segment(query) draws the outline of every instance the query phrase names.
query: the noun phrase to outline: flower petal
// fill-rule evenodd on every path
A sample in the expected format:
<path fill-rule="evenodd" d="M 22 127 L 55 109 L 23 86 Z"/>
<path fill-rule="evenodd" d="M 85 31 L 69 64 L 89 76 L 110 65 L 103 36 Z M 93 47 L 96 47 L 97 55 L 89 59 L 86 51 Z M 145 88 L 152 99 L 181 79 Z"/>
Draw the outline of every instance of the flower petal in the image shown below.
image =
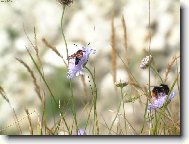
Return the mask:
<path fill-rule="evenodd" d="M 167 95 L 166 95 L 159 97 L 153 101 L 153 102 L 148 105 L 147 110 L 148 112 L 153 109 L 161 108 L 163 106 L 167 99 Z M 175 92 L 173 92 L 169 95 L 168 100 L 169 103 L 176 95 Z"/>
<path fill-rule="evenodd" d="M 69 60 L 68 71 L 67 78 L 70 79 L 71 79 L 76 76 L 83 75 L 84 75 L 84 70 L 83 72 L 84 66 L 87 62 L 89 58 L 90 54 L 95 54 L 96 51 L 94 49 L 82 47 L 83 52 L 83 56 L 79 61 L 77 65 L 75 65 L 75 58 L 73 58 Z"/>

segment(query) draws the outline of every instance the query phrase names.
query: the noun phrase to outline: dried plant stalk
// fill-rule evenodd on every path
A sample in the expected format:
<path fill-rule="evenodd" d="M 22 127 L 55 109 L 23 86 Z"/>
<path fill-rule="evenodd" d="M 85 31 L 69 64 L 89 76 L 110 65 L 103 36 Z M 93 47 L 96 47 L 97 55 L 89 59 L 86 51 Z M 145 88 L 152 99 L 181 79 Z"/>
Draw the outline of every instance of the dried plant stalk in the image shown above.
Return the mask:
<path fill-rule="evenodd" d="M 180 56 L 176 56 L 178 57 L 174 56 L 172 59 L 172 60 L 167 66 L 164 80 L 164 82 L 165 84 L 168 78 L 168 75 L 170 72 L 172 68 L 174 63 L 175 63 L 178 58 L 180 58 Z"/>
<path fill-rule="evenodd" d="M 25 111 L 28 116 L 27 119 L 28 117 L 29 124 L 30 134 L 33 135 L 33 128 L 30 115 L 27 108 L 26 110 L 25 108 Z"/>
<path fill-rule="evenodd" d="M 8 99 L 4 90 L 0 85 L 0 93 L 5 100 L 5 102 L 6 100 L 8 104 L 9 103 L 9 99 Z"/>
<path fill-rule="evenodd" d="M 20 119 L 18 120 L 17 118 L 17 121 L 7 126 L 2 129 L 0 129 L 0 133 L 1 132 L 9 128 L 10 127 L 14 126 L 15 124 L 19 124 L 19 122 L 23 120 L 30 115 L 33 115 L 31 114 L 35 113 L 35 109 L 32 113 L 27 114 L 27 116 L 23 117 Z"/>
<path fill-rule="evenodd" d="M 117 68 L 116 59 L 116 39 L 115 41 L 116 38 L 114 24 L 114 14 L 112 17 L 111 28 L 112 32 L 111 39 L 112 55 L 111 53 L 112 59 L 112 66 L 113 80 L 115 84 L 116 81 L 116 66 Z"/>
<path fill-rule="evenodd" d="M 127 55 L 127 48 L 128 50 L 127 41 L 127 33 L 126 24 L 123 14 L 122 16 L 122 24 L 124 35 L 123 34 L 124 41 L 124 45 L 126 53 Z"/>
<path fill-rule="evenodd" d="M 67 66 L 67 63 L 65 61 L 63 57 L 56 48 L 57 47 L 52 46 L 45 38 L 42 38 L 43 43 L 54 52 L 61 58 L 66 66 Z"/>
<path fill-rule="evenodd" d="M 36 55 L 40 62 L 39 52 L 37 44 L 37 36 L 35 26 L 34 28 L 34 36 L 35 44 L 34 48 L 36 53 Z"/>
<path fill-rule="evenodd" d="M 9 105 L 10 109 L 12 109 L 13 113 L 15 117 L 16 118 L 13 118 L 17 120 L 14 120 L 18 122 L 16 123 L 19 130 L 22 135 L 22 131 L 20 126 L 18 120 L 15 110 L 11 105 L 11 104 L 7 96 L 6 95 L 6 94 L 3 88 L 0 86 L 0 93 L 5 100 Z M 1 131 L 1 130 L 0 129 L 0 131 Z"/>
<path fill-rule="evenodd" d="M 30 68 L 25 62 L 18 58 L 16 58 L 22 65 L 23 63 L 23 65 L 27 70 L 30 74 L 33 80 L 33 83 L 35 87 L 35 90 L 40 100 L 42 101 L 42 98 L 39 85 L 37 84 L 37 80 L 33 72 Z"/>

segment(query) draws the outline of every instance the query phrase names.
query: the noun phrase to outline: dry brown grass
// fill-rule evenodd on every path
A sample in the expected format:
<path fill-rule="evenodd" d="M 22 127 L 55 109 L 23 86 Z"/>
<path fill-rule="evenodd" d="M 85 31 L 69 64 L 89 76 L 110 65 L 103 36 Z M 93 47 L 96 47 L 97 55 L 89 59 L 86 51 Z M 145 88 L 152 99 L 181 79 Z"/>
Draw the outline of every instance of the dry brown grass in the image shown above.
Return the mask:
<path fill-rule="evenodd" d="M 177 59 L 181 57 L 179 56 L 175 56 L 171 59 L 173 60 L 169 63 L 168 63 L 165 74 L 164 80 L 165 84 L 168 78 L 168 75 L 171 71 L 174 64 L 177 60 Z"/>
<path fill-rule="evenodd" d="M 116 69 L 117 65 L 116 60 L 116 37 L 114 23 L 114 15 L 112 16 L 111 29 L 112 32 L 111 37 L 111 42 L 112 52 L 111 50 L 112 54 L 111 52 L 112 62 L 112 69 L 113 81 L 115 84 L 116 80 Z"/>
<path fill-rule="evenodd" d="M 37 80 L 34 74 L 34 73 L 28 65 L 22 60 L 18 58 L 16 58 L 27 70 L 30 74 L 33 80 L 33 83 L 35 87 L 35 90 L 40 100 L 42 101 L 42 95 L 41 97 L 40 87 L 37 82 Z"/>
<path fill-rule="evenodd" d="M 63 61 L 66 66 L 67 66 L 67 64 L 63 57 L 56 48 L 57 47 L 52 46 L 45 38 L 42 38 L 42 42 L 49 48 L 59 56 Z"/>
<path fill-rule="evenodd" d="M 9 101 L 8 97 L 7 97 L 5 92 L 3 88 L 0 86 L 0 94 L 2 95 L 3 99 L 6 99 L 4 100 L 8 102 L 6 103 L 9 103 Z"/>
<path fill-rule="evenodd" d="M 28 108 L 27 110 L 25 107 L 25 111 L 28 116 L 27 119 L 28 117 L 29 126 L 30 134 L 33 135 L 33 128 L 31 118 L 29 114 Z"/>

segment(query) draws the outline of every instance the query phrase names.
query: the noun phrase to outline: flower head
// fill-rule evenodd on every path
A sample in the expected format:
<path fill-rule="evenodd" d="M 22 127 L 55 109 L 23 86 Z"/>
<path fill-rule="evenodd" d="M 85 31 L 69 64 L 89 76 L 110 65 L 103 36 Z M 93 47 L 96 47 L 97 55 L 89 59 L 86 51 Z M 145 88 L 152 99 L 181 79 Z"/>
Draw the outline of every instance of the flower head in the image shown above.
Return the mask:
<path fill-rule="evenodd" d="M 145 69 L 148 68 L 148 67 L 152 60 L 152 56 L 150 55 L 148 56 L 146 56 L 146 57 L 142 59 L 140 66 L 141 69 Z"/>
<path fill-rule="evenodd" d="M 151 103 L 148 105 L 147 110 L 148 112 L 153 109 L 157 109 L 162 107 L 166 101 L 169 103 L 170 103 L 172 99 L 176 96 L 175 92 L 172 92 L 169 96 L 167 95 L 163 95 L 163 93 L 159 93 L 158 97 L 157 98 L 153 97 L 152 96 Z"/>
<path fill-rule="evenodd" d="M 69 63 L 68 64 L 68 71 L 67 78 L 71 79 L 75 76 L 84 75 L 84 67 L 86 64 L 89 58 L 90 54 L 95 54 L 96 51 L 95 50 L 90 48 L 85 48 L 83 47 L 74 54 L 72 55 L 68 58 Z"/>
<path fill-rule="evenodd" d="M 115 86 L 117 87 L 121 87 L 122 88 L 127 86 L 128 84 L 129 83 L 124 81 L 123 83 L 121 80 L 118 82 L 119 81 L 115 82 Z"/>
<path fill-rule="evenodd" d="M 79 129 L 78 131 L 78 135 L 86 135 L 86 133 L 83 129 Z"/>
<path fill-rule="evenodd" d="M 64 5 L 69 6 L 72 2 L 73 4 L 73 0 L 57 0 L 60 4 L 64 6 Z"/>

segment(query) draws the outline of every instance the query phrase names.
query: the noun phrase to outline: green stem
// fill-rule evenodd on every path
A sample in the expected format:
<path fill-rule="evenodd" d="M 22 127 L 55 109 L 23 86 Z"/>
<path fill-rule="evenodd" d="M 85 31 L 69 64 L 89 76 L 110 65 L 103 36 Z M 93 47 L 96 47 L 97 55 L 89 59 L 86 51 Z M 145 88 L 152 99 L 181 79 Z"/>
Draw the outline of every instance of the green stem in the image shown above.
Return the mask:
<path fill-rule="evenodd" d="M 161 81 L 163 84 L 163 80 L 159 74 L 157 70 L 158 69 L 155 69 L 151 64 L 150 66 L 152 69 L 154 71 Z"/>
<path fill-rule="evenodd" d="M 68 48 L 66 39 L 64 34 L 63 27 L 63 23 L 64 15 L 66 7 L 67 6 L 63 6 L 63 9 L 61 19 L 61 32 L 65 43 L 66 49 L 67 59 L 68 57 Z"/>
<path fill-rule="evenodd" d="M 31 54 L 28 48 L 26 46 L 27 51 L 29 55 L 32 60 L 32 61 L 37 69 L 37 70 L 42 78 L 47 88 L 53 99 L 56 104 L 57 105 L 58 105 L 57 100 L 56 102 L 55 97 L 50 88 L 45 78 L 37 64 Z"/>
<path fill-rule="evenodd" d="M 109 135 L 111 131 L 115 121 L 119 113 L 121 106 L 121 101 L 120 101 L 116 115 L 114 118 L 109 130 Z"/>
<path fill-rule="evenodd" d="M 127 134 L 126 120 L 126 116 L 125 112 L 124 103 L 123 92 L 123 88 L 121 86 L 120 90 L 121 88 L 121 95 L 122 103 L 124 114 L 124 123 L 126 134 Z"/>
<path fill-rule="evenodd" d="M 77 119 L 75 105 L 73 93 L 73 89 L 71 79 L 70 81 L 71 94 L 72 104 L 72 112 L 73 114 L 76 127 L 76 134 L 78 132 L 78 128 Z"/>
<path fill-rule="evenodd" d="M 85 66 L 85 68 L 90 74 L 92 78 L 94 86 L 94 91 L 95 95 L 93 97 L 94 113 L 94 124 L 95 122 L 94 127 L 96 125 L 97 134 L 99 134 L 99 128 L 97 115 L 97 111 L 96 107 L 97 103 L 97 87 L 95 81 L 95 75 L 94 77 L 91 71 L 88 67 Z M 95 74 L 95 69 L 94 71 L 94 76 Z"/>

